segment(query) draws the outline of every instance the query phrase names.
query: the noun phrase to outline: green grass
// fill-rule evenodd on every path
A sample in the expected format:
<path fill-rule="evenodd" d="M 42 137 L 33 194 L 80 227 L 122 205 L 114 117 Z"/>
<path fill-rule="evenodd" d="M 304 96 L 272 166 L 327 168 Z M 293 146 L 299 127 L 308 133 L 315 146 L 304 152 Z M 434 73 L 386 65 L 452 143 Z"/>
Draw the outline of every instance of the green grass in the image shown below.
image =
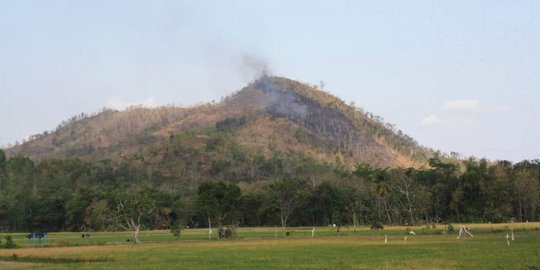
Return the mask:
<path fill-rule="evenodd" d="M 405 227 L 389 227 L 382 231 L 374 232 L 365 227 L 355 230 L 342 228 L 340 235 L 332 228 L 316 228 L 316 238 L 311 238 L 310 228 L 290 228 L 290 237 L 281 237 L 281 231 L 275 239 L 275 228 L 240 228 L 240 238 L 233 240 L 208 240 L 207 230 L 182 230 L 182 239 L 177 241 L 168 231 L 146 231 L 141 233 L 142 244 L 131 244 L 124 242 L 131 235 L 125 232 L 117 233 L 106 232 L 94 233 L 92 238 L 86 239 L 75 233 L 50 233 L 48 243 L 52 246 L 67 243 L 68 247 L 55 247 L 39 248 L 29 247 L 10 250 L 0 250 L 0 268 L 20 266 L 26 269 L 225 269 L 540 269 L 540 224 L 491 224 L 469 225 L 476 237 L 456 240 L 456 234 L 437 234 L 437 230 L 443 230 L 445 226 L 441 225 L 435 229 L 422 227 L 410 228 L 418 234 L 408 236 L 404 245 Z M 517 238 L 508 246 L 505 238 L 509 228 L 513 228 Z M 24 234 L 12 234 L 18 244 L 25 246 Z M 388 238 L 388 244 L 384 244 L 384 233 Z M 17 265 L 19 261 L 27 264 Z"/>

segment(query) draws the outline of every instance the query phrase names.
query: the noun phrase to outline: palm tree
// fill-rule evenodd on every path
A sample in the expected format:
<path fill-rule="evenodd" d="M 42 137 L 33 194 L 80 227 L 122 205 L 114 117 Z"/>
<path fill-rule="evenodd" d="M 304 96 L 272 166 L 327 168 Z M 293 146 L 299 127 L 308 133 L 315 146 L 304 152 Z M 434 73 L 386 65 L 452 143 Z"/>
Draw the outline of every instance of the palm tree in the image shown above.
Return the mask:
<path fill-rule="evenodd" d="M 383 203 L 388 220 L 389 224 L 393 223 L 392 222 L 391 216 L 390 216 L 387 203 L 387 197 L 391 195 L 392 191 L 390 186 L 386 183 L 382 181 L 377 183 L 376 188 L 376 194 L 377 194 L 379 198 Z"/>

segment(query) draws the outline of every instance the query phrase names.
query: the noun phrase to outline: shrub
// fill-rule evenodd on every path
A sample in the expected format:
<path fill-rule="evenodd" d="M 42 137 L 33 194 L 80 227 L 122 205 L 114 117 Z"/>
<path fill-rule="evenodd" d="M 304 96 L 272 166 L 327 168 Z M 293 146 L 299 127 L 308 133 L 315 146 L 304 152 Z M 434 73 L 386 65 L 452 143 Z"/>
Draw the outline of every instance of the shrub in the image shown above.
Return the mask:
<path fill-rule="evenodd" d="M 225 238 L 226 239 L 235 238 L 237 237 L 237 233 L 235 228 L 227 227 L 223 227 L 218 229 L 218 237 L 221 239 Z"/>
<path fill-rule="evenodd" d="M 3 248 L 10 249 L 16 248 L 17 246 L 13 241 L 11 235 L 10 237 L 9 235 L 5 237 L 5 242 L 2 246 Z"/>
<path fill-rule="evenodd" d="M 181 226 L 174 224 L 172 224 L 170 228 L 170 231 L 173 236 L 175 236 L 177 240 L 180 238 L 181 232 Z"/>

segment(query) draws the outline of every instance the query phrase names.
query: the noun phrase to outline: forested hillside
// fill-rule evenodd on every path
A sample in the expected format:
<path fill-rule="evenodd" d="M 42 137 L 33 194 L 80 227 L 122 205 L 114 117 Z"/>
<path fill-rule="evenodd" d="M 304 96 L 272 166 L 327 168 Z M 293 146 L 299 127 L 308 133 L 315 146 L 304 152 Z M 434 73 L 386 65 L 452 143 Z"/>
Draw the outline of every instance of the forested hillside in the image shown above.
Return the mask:
<path fill-rule="evenodd" d="M 479 221 L 502 222 L 512 218 L 523 221 L 539 219 L 540 195 L 540 160 L 515 163 L 469 159 L 461 161 L 419 146 L 414 140 L 377 117 L 312 86 L 283 78 L 263 77 L 221 101 L 186 108 L 171 106 L 150 109 L 137 107 L 122 111 L 105 110 L 95 115 L 80 115 L 60 124 L 56 130 L 33 136 L 28 141 L 0 152 L 0 231 L 61 230 L 128 230 L 168 228 L 172 225 L 205 227 L 209 224 L 237 224 L 242 226 L 339 225 L 379 222 L 390 224 L 407 224 Z"/>
<path fill-rule="evenodd" d="M 267 157 L 261 154 L 246 156 L 241 147 L 233 142 L 224 133 L 215 133 L 203 138 L 199 135 L 187 134 L 170 139 L 167 145 L 153 151 L 159 154 L 119 161 L 108 160 L 84 161 L 78 158 L 56 159 L 46 158 L 35 162 L 26 157 L 16 156 L 6 159 L 4 153 L 0 150 L 0 231 L 115 230 L 134 229 L 128 220 L 135 221 L 134 225 L 142 229 L 164 229 L 174 225 L 196 227 L 224 224 L 236 224 L 242 226 L 305 226 L 335 224 L 341 226 L 381 222 L 387 224 L 420 224 L 436 222 L 480 222 L 531 221 L 540 219 L 540 161 L 525 161 L 515 164 L 503 161 L 493 163 L 472 159 L 460 162 L 445 162 L 438 158 L 431 159 L 429 168 L 407 168 L 377 169 L 363 163 L 351 169 L 336 163 L 321 162 L 303 154 L 276 152 Z M 162 163 L 161 158 L 171 165 L 168 170 L 153 170 L 155 162 Z M 192 163 L 178 163 L 181 155 L 193 156 Z M 206 170 L 211 176 L 189 183 L 203 175 Z M 213 160 L 210 167 L 205 167 L 205 160 Z"/>

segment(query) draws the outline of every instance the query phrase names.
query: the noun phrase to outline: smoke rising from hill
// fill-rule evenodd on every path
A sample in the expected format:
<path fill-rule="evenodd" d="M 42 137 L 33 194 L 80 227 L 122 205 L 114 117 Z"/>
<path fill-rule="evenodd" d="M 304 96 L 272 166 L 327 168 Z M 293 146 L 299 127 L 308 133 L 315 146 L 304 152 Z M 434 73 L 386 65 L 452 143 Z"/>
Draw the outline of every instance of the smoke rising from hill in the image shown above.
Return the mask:
<path fill-rule="evenodd" d="M 252 54 L 243 54 L 240 58 L 238 70 L 244 79 L 251 80 L 261 78 L 261 77 L 270 75 L 271 71 L 267 59 L 263 58 L 263 57 Z"/>

